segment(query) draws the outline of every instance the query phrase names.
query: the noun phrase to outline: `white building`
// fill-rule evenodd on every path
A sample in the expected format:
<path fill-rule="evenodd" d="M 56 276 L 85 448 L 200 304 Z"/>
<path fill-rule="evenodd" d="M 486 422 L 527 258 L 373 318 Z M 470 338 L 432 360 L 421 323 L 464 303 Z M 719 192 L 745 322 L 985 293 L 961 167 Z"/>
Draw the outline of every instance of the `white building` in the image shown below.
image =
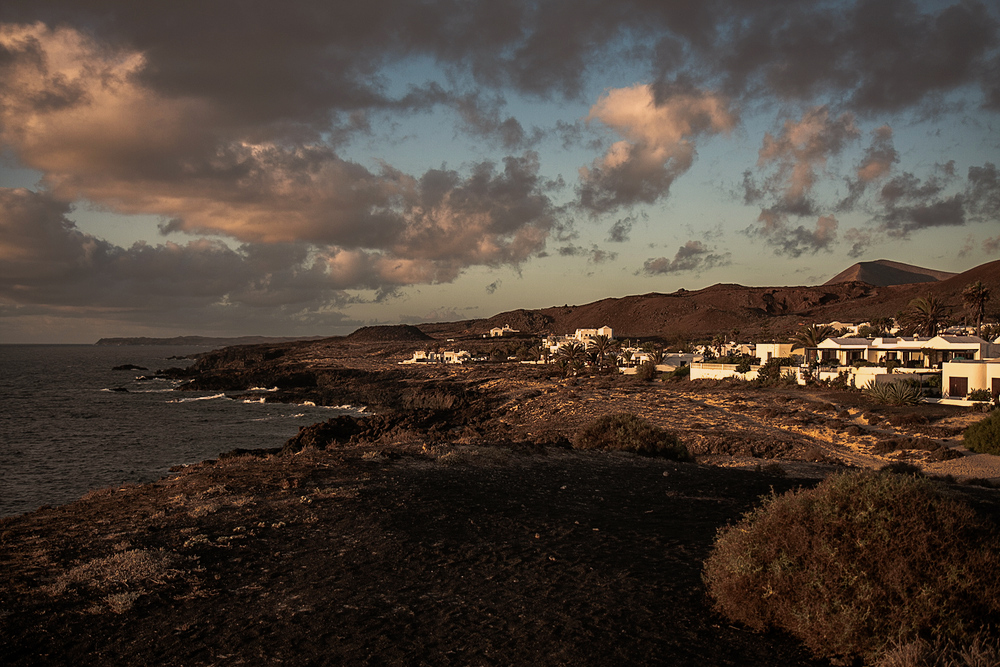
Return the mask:
<path fill-rule="evenodd" d="M 751 355 L 759 358 L 762 364 L 773 358 L 784 358 L 792 355 L 792 343 L 757 343 Z"/>
<path fill-rule="evenodd" d="M 405 360 L 399 363 L 406 364 L 429 363 L 436 363 L 459 364 L 470 362 L 472 360 L 470 352 L 464 350 L 456 351 L 447 350 L 438 352 L 422 350 L 414 351 L 413 358 Z"/>
<path fill-rule="evenodd" d="M 592 344 L 594 338 L 601 335 L 606 336 L 610 339 L 613 339 L 613 331 L 611 327 L 604 326 L 594 329 L 577 329 L 573 335 L 550 335 L 542 338 L 541 346 L 549 351 L 550 355 L 555 355 L 562 346 L 572 342 L 580 343 L 586 348 Z"/>
<path fill-rule="evenodd" d="M 603 326 L 596 329 L 577 329 L 573 336 L 574 339 L 586 345 L 595 338 L 602 335 L 606 336 L 610 339 L 613 339 L 613 331 L 611 327 L 607 326 Z"/>
<path fill-rule="evenodd" d="M 859 360 L 880 365 L 892 360 L 909 367 L 937 367 L 943 363 L 957 359 L 978 360 L 1000 356 L 1000 346 L 985 341 L 975 336 L 959 336 L 940 335 L 933 337 L 887 337 L 871 339 L 859 338 L 827 338 L 818 345 L 820 363 L 837 360 L 839 365 L 847 366 Z"/>
<path fill-rule="evenodd" d="M 515 334 L 519 333 L 519 330 L 512 329 L 507 323 L 502 327 L 496 327 L 492 328 L 487 336 L 484 335 L 484 337 L 500 337 L 511 336 Z"/>
<path fill-rule="evenodd" d="M 977 360 L 955 360 L 942 363 L 942 396 L 946 398 L 964 399 L 969 393 L 975 390 L 984 389 L 990 392 L 990 395 L 995 401 L 1000 393 L 1000 358 Z"/>

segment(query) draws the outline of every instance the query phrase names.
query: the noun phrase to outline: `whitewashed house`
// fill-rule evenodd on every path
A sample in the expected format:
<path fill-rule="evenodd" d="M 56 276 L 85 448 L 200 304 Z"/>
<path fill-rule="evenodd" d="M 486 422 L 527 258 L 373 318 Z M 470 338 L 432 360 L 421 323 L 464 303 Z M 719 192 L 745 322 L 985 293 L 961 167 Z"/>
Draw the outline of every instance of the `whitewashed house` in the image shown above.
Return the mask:
<path fill-rule="evenodd" d="M 995 401 L 1000 393 L 1000 358 L 980 360 L 956 360 L 942 363 L 942 396 L 946 398 L 965 399 L 971 391 L 984 389 L 990 392 L 990 395 Z"/>
<path fill-rule="evenodd" d="M 792 343 L 757 343 L 751 355 L 759 358 L 762 364 L 773 358 L 782 358 L 792 356 Z"/>
<path fill-rule="evenodd" d="M 488 337 L 500 337 L 511 336 L 521 332 L 512 328 L 507 324 L 502 327 L 495 327 L 490 330 Z"/>
<path fill-rule="evenodd" d="M 405 360 L 399 363 L 406 364 L 437 363 L 458 364 L 466 363 L 472 360 L 471 354 L 466 350 L 454 351 L 449 350 L 443 351 L 436 351 L 418 350 L 413 353 L 412 358 Z"/>

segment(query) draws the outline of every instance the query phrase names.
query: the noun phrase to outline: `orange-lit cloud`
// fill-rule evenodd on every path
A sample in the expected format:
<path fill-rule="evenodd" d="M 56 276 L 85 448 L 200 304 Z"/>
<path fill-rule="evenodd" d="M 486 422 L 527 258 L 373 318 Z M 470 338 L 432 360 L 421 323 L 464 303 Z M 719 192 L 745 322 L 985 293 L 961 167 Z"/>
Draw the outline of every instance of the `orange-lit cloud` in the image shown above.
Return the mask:
<path fill-rule="evenodd" d="M 694 141 L 698 136 L 726 133 L 734 128 L 738 119 L 726 100 L 717 94 L 696 90 L 678 91 L 658 103 L 652 85 L 640 85 L 610 90 L 591 107 L 587 122 L 597 120 L 615 131 L 623 139 L 612 144 L 603 157 L 580 170 L 580 200 L 583 207 L 597 213 L 640 203 L 651 203 L 666 195 L 675 179 L 690 169 L 696 153 Z"/>

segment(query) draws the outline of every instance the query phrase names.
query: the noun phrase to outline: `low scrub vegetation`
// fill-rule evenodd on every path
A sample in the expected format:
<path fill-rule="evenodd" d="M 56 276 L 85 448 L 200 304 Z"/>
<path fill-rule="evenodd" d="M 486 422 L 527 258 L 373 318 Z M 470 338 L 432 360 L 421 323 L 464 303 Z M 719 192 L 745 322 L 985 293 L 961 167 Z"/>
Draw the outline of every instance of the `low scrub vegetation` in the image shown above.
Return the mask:
<path fill-rule="evenodd" d="M 919 639 L 966 644 L 984 628 L 1000 619 L 1000 550 L 994 525 L 976 514 L 969 505 L 944 496 L 935 483 L 909 474 L 866 473 L 835 474 L 816 487 L 771 497 L 734 526 L 721 530 L 712 553 L 705 566 L 704 579 L 720 613 L 760 631 L 776 626 L 798 637 L 819 657 L 859 656 L 873 661 L 895 642 L 910 642 Z"/>
<path fill-rule="evenodd" d="M 988 389 L 974 389 L 968 393 L 967 399 L 976 402 L 988 402 L 992 401 L 992 397 Z"/>
<path fill-rule="evenodd" d="M 896 382 L 877 384 L 872 380 L 861 391 L 878 404 L 899 406 L 920 404 L 922 398 L 921 388 L 912 382 Z"/>
<path fill-rule="evenodd" d="M 966 448 L 974 452 L 1000 455 L 1000 412 L 993 412 L 990 416 L 968 427 L 963 434 L 963 443 Z"/>
<path fill-rule="evenodd" d="M 1000 664 L 1000 641 L 985 635 L 979 635 L 964 644 L 940 641 L 932 642 L 922 639 L 896 645 L 880 657 L 874 667 L 994 667 Z"/>
<path fill-rule="evenodd" d="M 669 433 L 630 413 L 619 413 L 601 417 L 579 432 L 574 442 L 574 447 L 580 449 L 596 449 L 631 452 L 646 456 L 659 456 L 675 460 L 684 461 L 692 459 L 687 448 L 674 434 Z"/>

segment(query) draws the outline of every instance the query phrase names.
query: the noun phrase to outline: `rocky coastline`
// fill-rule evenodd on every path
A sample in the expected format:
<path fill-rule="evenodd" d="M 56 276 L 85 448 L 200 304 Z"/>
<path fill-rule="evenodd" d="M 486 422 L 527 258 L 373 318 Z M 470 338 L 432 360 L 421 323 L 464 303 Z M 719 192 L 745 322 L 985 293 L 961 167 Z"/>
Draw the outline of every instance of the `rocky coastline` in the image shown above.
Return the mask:
<path fill-rule="evenodd" d="M 6 664 L 372 664 L 540 664 L 819 665 L 797 641 L 779 633 L 758 633 L 731 625 L 713 611 L 700 575 L 717 530 L 737 520 L 765 494 L 812 484 L 832 471 L 904 463 L 941 475 L 967 457 L 959 447 L 961 431 L 978 416 L 960 407 L 915 411 L 871 406 L 859 393 L 760 387 L 724 382 L 646 382 L 610 374 L 565 378 L 544 367 L 509 364 L 399 366 L 419 343 L 404 333 L 242 346 L 204 353 L 189 368 L 158 371 L 189 388 L 239 395 L 256 387 L 276 387 L 267 400 L 365 406 L 366 416 L 342 416 L 303 428 L 292 439 L 258 451 L 222 442 L 218 459 L 179 468 L 157 483 L 94 491 L 75 503 L 0 520 L 0 652 Z M 691 463 L 572 448 L 577 432 L 604 414 L 632 412 L 677 435 L 694 457 Z M 994 481 L 965 476 L 951 486 L 994 517 L 1000 512 Z"/>

